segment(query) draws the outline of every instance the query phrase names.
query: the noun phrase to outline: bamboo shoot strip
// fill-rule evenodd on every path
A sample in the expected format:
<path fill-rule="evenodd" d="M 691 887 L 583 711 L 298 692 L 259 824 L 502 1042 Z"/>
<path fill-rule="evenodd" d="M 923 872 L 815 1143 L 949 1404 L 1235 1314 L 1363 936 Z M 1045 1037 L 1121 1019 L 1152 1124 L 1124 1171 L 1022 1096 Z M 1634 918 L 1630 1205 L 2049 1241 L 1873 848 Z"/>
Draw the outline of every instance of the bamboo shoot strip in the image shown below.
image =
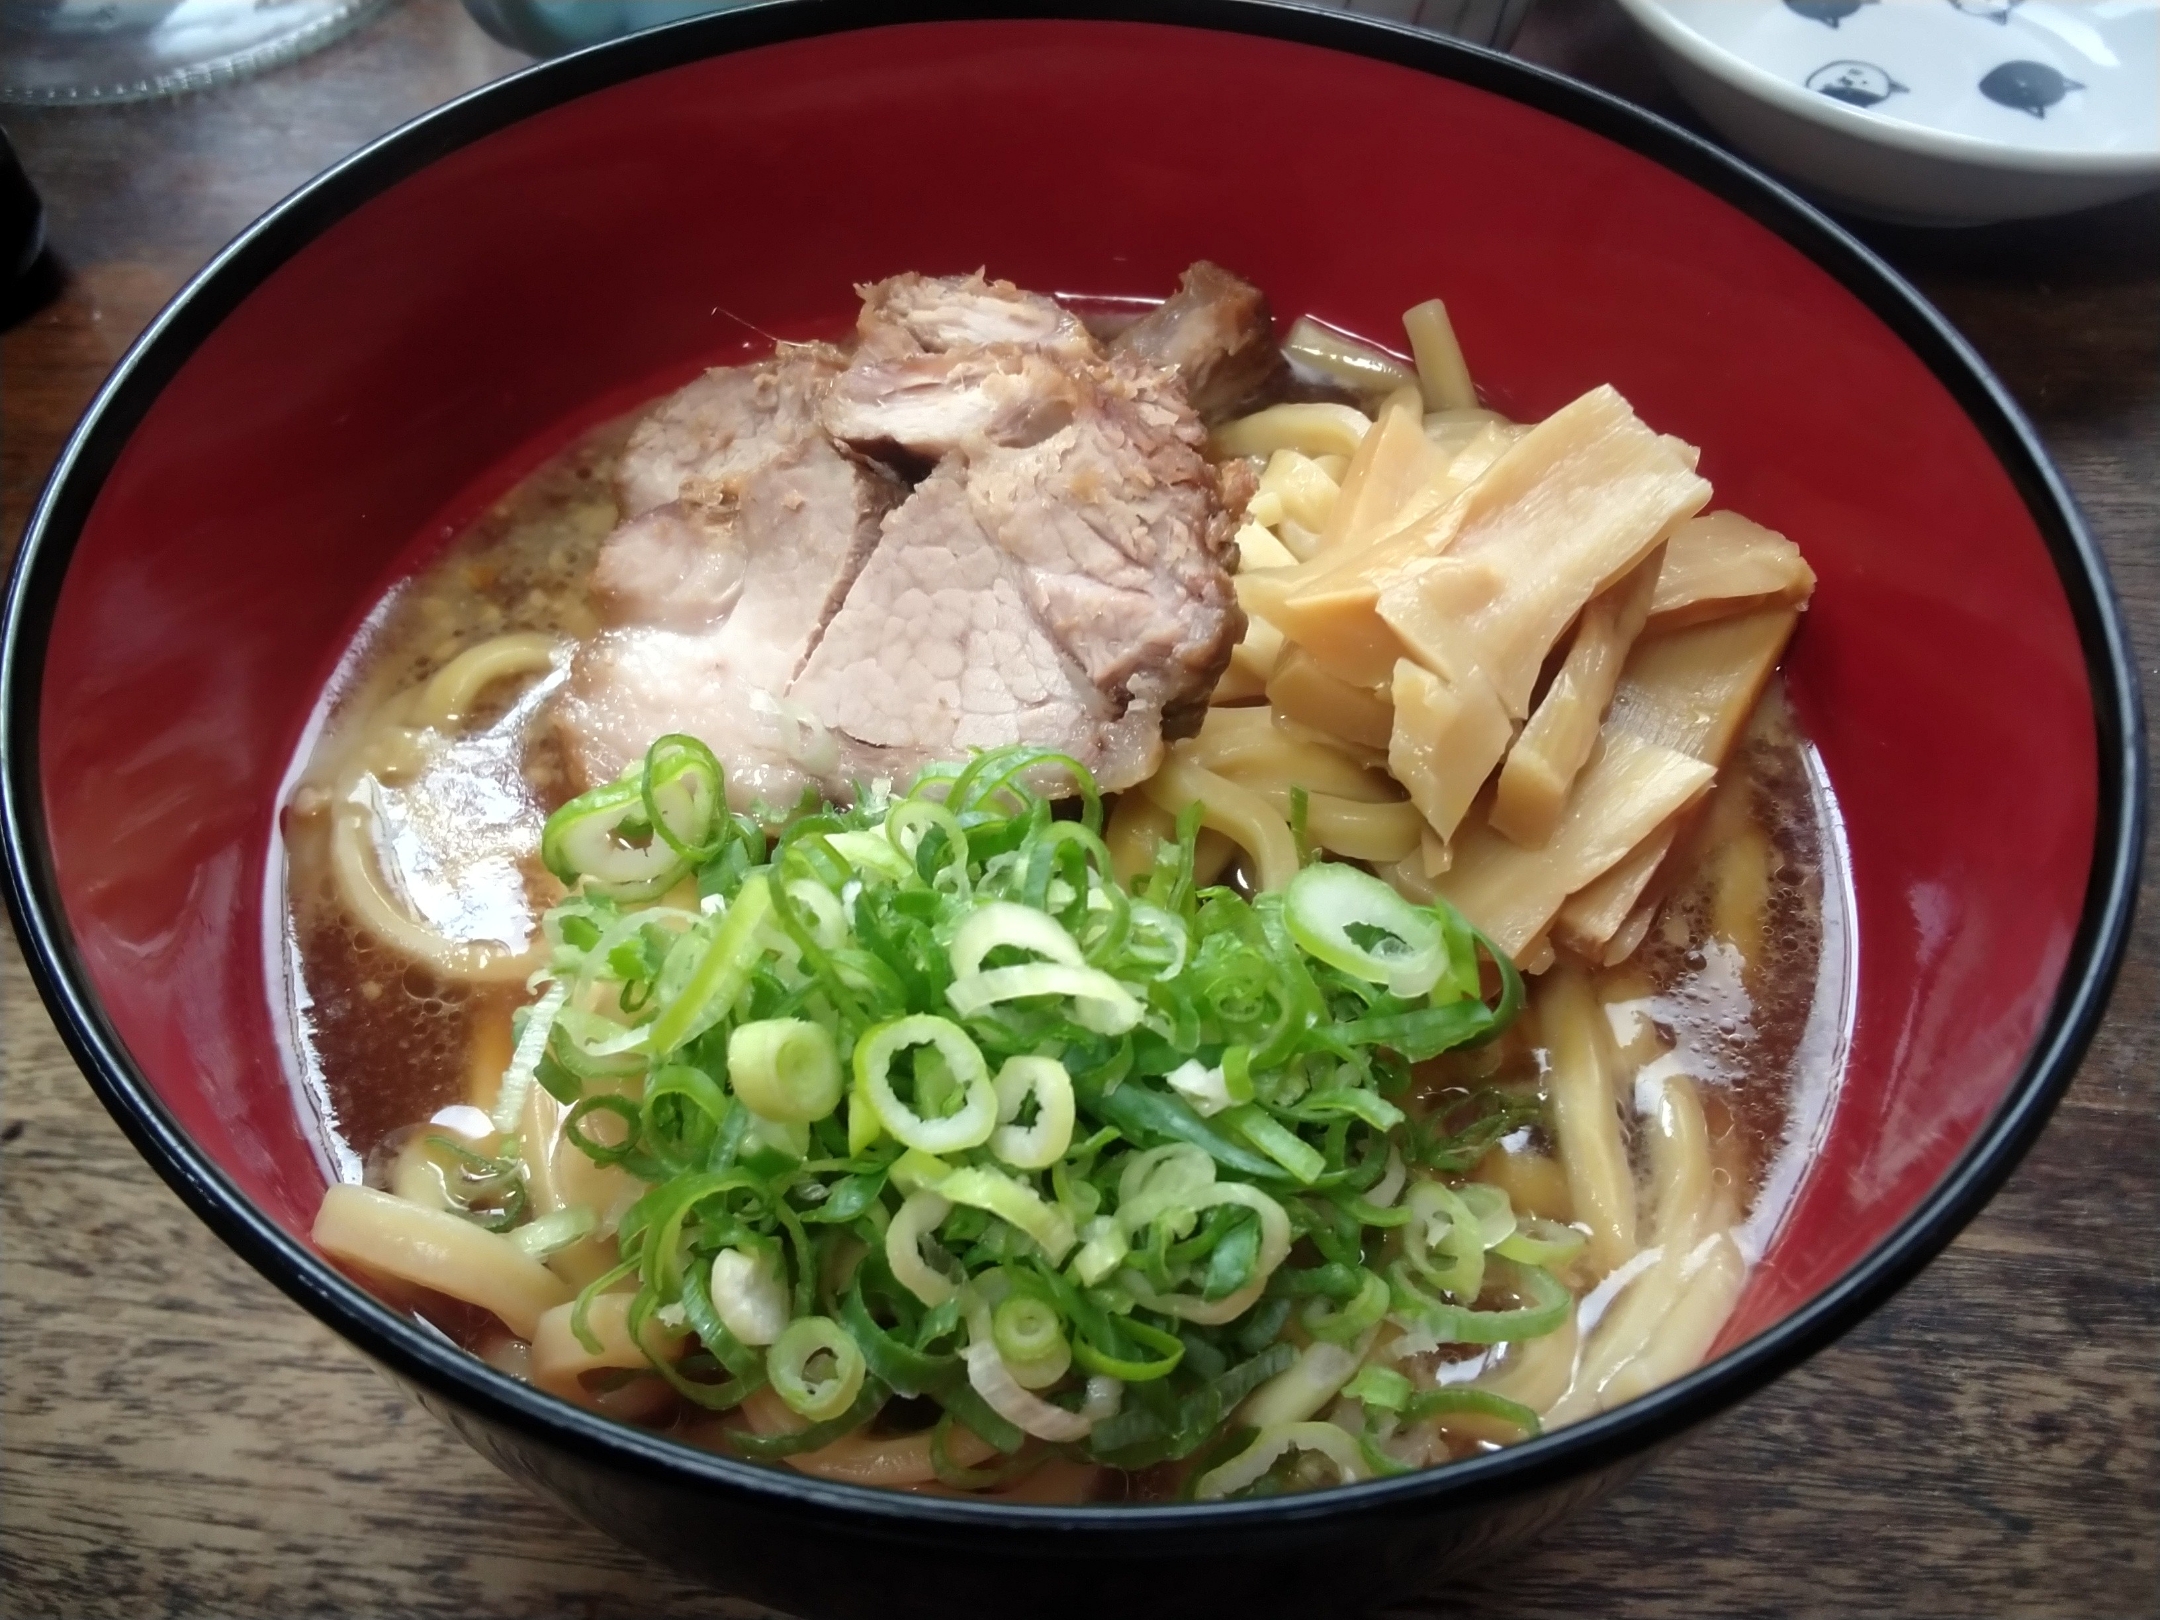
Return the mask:
<path fill-rule="evenodd" d="M 1389 742 L 1389 767 L 1440 839 L 1451 839 L 1491 769 L 1492 761 L 1506 750 L 1513 727 L 1498 698 L 1477 669 L 1468 670 L 1461 682 L 1451 681 L 1404 659 L 1395 666 L 1393 726 Z"/>
<path fill-rule="evenodd" d="M 1558 412 L 1514 444 L 1457 503 L 1459 518 L 1447 559 L 1459 568 L 1489 567 L 1499 586 L 1482 602 L 1462 597 L 1451 577 L 1435 582 L 1430 566 L 1405 571 L 1381 588 L 1379 611 L 1418 660 L 1431 669 L 1450 673 L 1472 664 L 1482 668 L 1513 717 L 1526 717 L 1532 689 L 1547 653 L 1591 598 L 1638 565 L 1672 526 L 1697 512 L 1710 496 L 1710 486 L 1692 472 L 1611 387 L 1597 388 Z M 1438 614 L 1420 613 L 1411 596 L 1437 582 L 1446 598 Z"/>
<path fill-rule="evenodd" d="M 1608 726 L 1714 764 L 1721 763 L 1755 706 L 1798 620 L 1792 609 L 1774 608 L 1643 639 L 1632 652 L 1613 700 Z"/>
<path fill-rule="evenodd" d="M 1248 612 L 1260 612 L 1311 653 L 1331 674 L 1357 685 L 1384 685 L 1400 648 L 1393 633 L 1376 615 L 1379 585 L 1408 564 L 1440 555 L 1454 537 L 1454 514 L 1458 497 L 1500 458 L 1520 431 L 1500 424 L 1484 424 L 1462 448 L 1443 458 L 1429 488 L 1412 501 L 1392 530 L 1367 534 L 1315 556 L 1292 572 L 1269 576 L 1259 596 L 1246 602 Z"/>
<path fill-rule="evenodd" d="M 1608 725 L 1685 752 L 1718 768 L 1755 708 L 1797 619 L 1791 609 L 1768 609 L 1644 639 L 1637 644 L 1615 695 Z M 1630 951 L 1608 952 L 1652 890 L 1659 872 L 1671 861 L 1679 826 L 1677 819 L 1563 906 L 1555 925 L 1562 942 L 1586 955 L 1620 961 Z M 1694 846 L 1683 841 L 1682 854 Z"/>
<path fill-rule="evenodd" d="M 1431 411 L 1472 409 L 1478 402 L 1469 371 L 1443 301 L 1433 298 L 1404 313 L 1403 322 L 1415 361 L 1426 408 Z"/>
<path fill-rule="evenodd" d="M 1362 547 L 1418 515 L 1435 510 L 1441 502 L 1449 458 L 1428 440 L 1417 391 L 1405 388 L 1390 396 L 1350 463 L 1322 539 L 1321 556 Z"/>
<path fill-rule="evenodd" d="M 1276 710 L 1299 724 L 1376 749 L 1389 748 L 1394 720 L 1391 695 L 1386 691 L 1352 685 L 1328 673 L 1304 650 L 1291 644 L 1270 672 L 1265 692 Z"/>
<path fill-rule="evenodd" d="M 1796 546 L 1783 536 L 1726 510 L 1692 518 L 1673 532 L 1651 605 L 1648 632 L 1654 634 L 1767 606 L 1803 606 L 1812 592 L 1815 577 Z"/>
<path fill-rule="evenodd" d="M 1552 835 L 1570 786 L 1593 750 L 1601 721 L 1617 687 L 1627 654 L 1643 627 L 1660 572 L 1664 548 L 1657 549 L 1618 584 L 1585 606 L 1566 658 L 1542 702 L 1509 753 L 1498 780 L 1490 822 L 1497 830 L 1528 848 L 1539 847 Z"/>
<path fill-rule="evenodd" d="M 1553 933 L 1562 945 L 1596 961 L 1626 923 L 1673 846 L 1686 811 L 1657 828 L 1622 861 L 1569 898 L 1555 918 Z"/>
<path fill-rule="evenodd" d="M 1614 866 L 1664 822 L 1704 791 L 1715 775 L 1711 766 L 1675 750 L 1611 728 L 1610 722 L 1596 755 L 1577 781 L 1557 830 L 1543 849 L 1525 850 L 1484 825 L 1471 826 L 1454 841 L 1454 865 L 1437 883 L 1438 890 L 1505 949 L 1518 957 L 1543 934 L 1566 899 Z"/>

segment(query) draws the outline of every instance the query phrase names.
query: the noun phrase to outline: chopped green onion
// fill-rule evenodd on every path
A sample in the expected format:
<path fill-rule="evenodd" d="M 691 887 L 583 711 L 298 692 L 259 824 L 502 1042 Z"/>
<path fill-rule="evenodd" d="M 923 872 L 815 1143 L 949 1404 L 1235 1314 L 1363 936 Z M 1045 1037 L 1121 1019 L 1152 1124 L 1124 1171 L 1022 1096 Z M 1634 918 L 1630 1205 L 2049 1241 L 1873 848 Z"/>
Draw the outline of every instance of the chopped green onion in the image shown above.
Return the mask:
<path fill-rule="evenodd" d="M 886 880 L 904 880 L 913 874 L 914 867 L 883 834 L 864 830 L 843 830 L 825 835 L 825 842 L 858 873 L 873 873 Z"/>
<path fill-rule="evenodd" d="M 1142 1017 L 1143 1006 L 1124 985 L 1100 969 L 1057 962 L 1038 962 L 980 971 L 957 980 L 947 989 L 947 1000 L 962 1017 L 976 1017 L 1001 1003 L 1035 997 L 1058 997 L 1072 1000 L 1074 1021 L 1097 1034 L 1116 1035 L 1134 1027 Z"/>
<path fill-rule="evenodd" d="M 1325 1156 L 1257 1105 L 1247 1104 L 1233 1109 L 1223 1116 L 1226 1122 L 1299 1182 L 1310 1185 L 1317 1180 L 1327 1166 Z"/>
<path fill-rule="evenodd" d="M 1331 1423 L 1305 1421 L 1264 1428 L 1245 1451 L 1199 1478 L 1194 1487 L 1194 1498 L 1204 1501 L 1231 1497 L 1256 1485 L 1289 1453 L 1306 1452 L 1325 1458 L 1333 1467 L 1339 1482 L 1348 1483 L 1370 1478 L 1371 1470 L 1352 1435 Z"/>
<path fill-rule="evenodd" d="M 504 1074 L 491 1120 L 499 1133 L 517 1129 L 557 1017 L 567 1001 L 568 988 L 559 980 L 550 985 L 530 1010 Z"/>
<path fill-rule="evenodd" d="M 1342 1390 L 1344 1397 L 1358 1400 L 1370 1409 L 1388 1412 L 1401 1412 L 1413 1396 L 1413 1386 L 1408 1378 L 1394 1369 L 1376 1365 L 1367 1365 L 1360 1370 Z"/>
<path fill-rule="evenodd" d="M 984 1166 L 971 1166 L 951 1171 L 936 1187 L 936 1194 L 955 1204 L 977 1208 L 998 1217 L 1033 1239 L 1053 1266 L 1062 1262 L 1077 1240 L 1071 1219 L 1063 1210 L 1006 1173 Z"/>
<path fill-rule="evenodd" d="M 820 1024 L 802 1018 L 778 1018 L 738 1025 L 728 1036 L 728 1083 L 747 1108 L 766 1120 L 807 1125 L 830 1115 L 839 1107 L 844 1081 L 832 1034 Z"/>
<path fill-rule="evenodd" d="M 572 1206 L 541 1216 L 507 1233 L 513 1244 L 530 1258 L 541 1260 L 589 1234 L 597 1224 L 593 1212 L 584 1206 Z"/>
<path fill-rule="evenodd" d="M 1582 1251 L 1587 1243 L 1587 1234 L 1581 1229 L 1534 1215 L 1521 1217 L 1512 1233 L 1496 1245 L 1493 1252 L 1505 1259 L 1532 1266 L 1550 1267 L 1565 1264 Z"/>
<path fill-rule="evenodd" d="M 945 1018 L 924 1014 L 892 1020 L 865 1031 L 856 1044 L 854 1062 L 857 1103 L 866 1108 L 878 1131 L 892 1135 L 904 1145 L 934 1154 L 963 1150 L 987 1141 L 997 1125 L 997 1098 L 981 1052 L 962 1029 Z M 900 1099 L 892 1083 L 891 1064 L 901 1051 L 924 1046 L 937 1054 L 962 1092 L 961 1105 L 950 1113 L 928 1119 Z M 850 1150 L 860 1152 L 855 1106 L 851 1105 Z"/>
<path fill-rule="evenodd" d="M 1226 1297 L 1212 1301 L 1191 1293 L 1159 1294 L 1128 1266 L 1121 1276 L 1138 1301 L 1146 1307 L 1196 1324 L 1215 1325 L 1237 1319 L 1260 1298 L 1267 1280 L 1289 1254 L 1290 1230 L 1286 1212 L 1272 1197 L 1247 1183 L 1217 1183 L 1196 1202 L 1196 1210 L 1234 1204 L 1256 1211 L 1260 1218 L 1260 1242 L 1251 1282 Z"/>
<path fill-rule="evenodd" d="M 1082 1245 L 1072 1259 L 1070 1268 L 1075 1278 L 1084 1286 L 1094 1286 L 1116 1271 L 1130 1252 L 1130 1243 L 1118 1221 L 1111 1216 L 1095 1216 L 1081 1231 Z"/>
<path fill-rule="evenodd" d="M 1517 1228 L 1517 1218 L 1507 1194 L 1501 1187 L 1481 1182 L 1467 1182 L 1455 1190 L 1477 1227 L 1481 1246 L 1488 1250 L 1497 1249 Z"/>
<path fill-rule="evenodd" d="M 1353 867 L 1335 862 L 1303 867 L 1285 889 L 1283 921 L 1298 944 L 1316 958 L 1356 978 L 1387 986 L 1392 993 L 1407 1000 L 1432 991 L 1448 965 L 1444 936 L 1431 912 L 1412 906 L 1385 883 Z"/>
<path fill-rule="evenodd" d="M 829 1317 L 809 1316 L 794 1319 L 772 1344 L 767 1354 L 767 1375 L 775 1391 L 791 1410 L 815 1423 L 831 1420 L 848 1411 L 864 1386 L 867 1370 L 862 1352 L 843 1327 Z"/>
<path fill-rule="evenodd" d="M 1380 1321 L 1389 1309 L 1391 1294 L 1386 1280 L 1377 1273 L 1364 1270 L 1358 1294 L 1338 1309 L 1330 1309 L 1324 1299 L 1316 1298 L 1308 1302 L 1300 1316 L 1304 1326 L 1317 1339 L 1342 1344 L 1355 1340 Z"/>
<path fill-rule="evenodd" d="M 1000 948 L 1024 949 L 1051 961 L 1077 966 L 1084 962 L 1083 952 L 1070 933 L 1054 918 L 1032 907 L 999 900 L 980 904 L 957 929 L 948 954 L 954 979 L 964 979 L 976 974 L 991 951 Z"/>
<path fill-rule="evenodd" d="M 1072 1349 L 1054 1307 L 1030 1294 L 1015 1294 L 1001 1303 L 992 1314 L 992 1341 L 1019 1384 L 1032 1391 L 1056 1385 L 1072 1363 Z"/>
<path fill-rule="evenodd" d="M 991 1341 L 981 1340 L 971 1343 L 964 1357 L 969 1383 L 990 1409 L 1025 1433 L 1039 1439 L 1061 1443 L 1083 1440 L 1093 1426 L 1092 1418 L 1045 1401 L 1022 1387 Z"/>
<path fill-rule="evenodd" d="M 998 1125 L 989 1138 L 989 1151 L 1005 1163 L 1021 1170 L 1046 1170 L 1063 1159 L 1071 1144 L 1077 1112 L 1071 1078 L 1063 1064 L 1052 1058 L 1018 1054 L 1006 1060 L 994 1080 Z M 1024 1127 L 1016 1122 L 1031 1097 L 1037 1110 L 1034 1121 Z"/>
<path fill-rule="evenodd" d="M 1489 1391 L 1466 1385 L 1455 1385 L 1416 1393 L 1401 1408 L 1403 1422 L 1416 1422 L 1432 1417 L 1464 1412 L 1496 1418 L 1514 1425 L 1526 1437 L 1535 1437 L 1543 1431 L 1538 1414 L 1530 1408 Z"/>
<path fill-rule="evenodd" d="M 1481 1227 L 1467 1203 L 1457 1191 L 1438 1181 L 1420 1181 L 1412 1186 L 1405 1200 L 1411 1217 L 1403 1229 L 1404 1255 L 1410 1267 L 1430 1285 L 1440 1288 L 1465 1304 L 1474 1302 L 1482 1289 L 1485 1272 L 1485 1248 Z"/>
<path fill-rule="evenodd" d="M 649 1048 L 658 1055 L 673 1052 L 725 1016 L 747 986 L 761 948 L 758 934 L 772 907 L 769 882 L 762 874 L 749 877 L 735 896 L 680 994 L 660 1014 L 650 1029 Z"/>
<path fill-rule="evenodd" d="M 957 1295 L 959 1285 L 930 1266 L 922 1257 L 920 1245 L 923 1238 L 936 1230 L 950 1212 L 951 1202 L 933 1192 L 919 1191 L 909 1195 L 888 1225 L 884 1237 L 886 1261 L 896 1280 L 925 1305 L 938 1306 Z"/>
<path fill-rule="evenodd" d="M 640 769 L 630 777 L 601 785 L 564 804 L 549 817 L 542 832 L 542 862 L 566 884 L 584 883 L 588 891 L 623 900 L 651 899 L 667 891 L 690 872 L 690 862 L 648 822 Z"/>
<path fill-rule="evenodd" d="M 1494 1310 L 1472 1309 L 1427 1295 L 1404 1262 L 1398 1261 L 1389 1270 L 1394 1314 L 1445 1344 L 1491 1344 L 1540 1337 L 1557 1329 L 1572 1310 L 1576 1301 L 1565 1285 L 1540 1266 L 1520 1267 L 1519 1273 L 1530 1301 L 1519 1307 Z"/>
<path fill-rule="evenodd" d="M 666 845 L 691 865 L 710 858 L 717 850 L 717 834 L 725 819 L 725 775 L 718 760 L 704 743 L 679 733 L 659 737 L 649 748 L 638 782 L 647 823 Z"/>
<path fill-rule="evenodd" d="M 1490 943 L 1448 906 L 1412 907 L 1355 868 L 1307 864 L 1285 894 L 1247 898 L 1193 881 L 1199 815 L 1190 810 L 1132 893 L 1114 878 L 1095 786 L 1069 759 L 1021 747 L 930 768 L 902 794 L 872 783 L 854 803 L 730 812 L 718 760 L 691 738 L 664 737 L 623 777 L 575 800 L 551 821 L 546 854 L 573 893 L 542 920 L 550 963 L 516 1029 L 498 1122 L 518 1126 L 534 1083 L 564 1102 L 566 1141 L 643 1188 L 612 1215 L 622 1262 L 597 1287 L 634 1281 L 633 1326 L 663 1318 L 697 1343 L 654 1369 L 691 1406 L 726 1412 L 768 1381 L 808 1427 L 771 1436 L 728 1427 L 724 1444 L 747 1457 L 795 1456 L 863 1427 L 893 1394 L 935 1403 L 932 1468 L 955 1488 L 993 1489 L 1061 1447 L 1125 1469 L 1192 1457 L 1215 1495 L 1399 1470 L 1378 1442 L 1306 1421 L 1347 1386 L 1383 1426 L 1423 1411 L 1399 1373 L 1359 1368 L 1384 1319 L 1424 1338 L 1483 1344 L 1547 1330 L 1571 1298 L 1539 1265 L 1569 1258 L 1581 1235 L 1515 1213 L 1497 1189 L 1447 1183 L 1540 1106 L 1529 1094 L 1490 1092 L 1428 1109 L 1409 1067 L 1445 1049 L 1491 1038 L 1521 1005 L 1521 981 L 1502 960 L 1497 1001 L 1481 1000 Z M 442 1171 L 464 1213 L 543 1255 L 595 1228 L 585 1210 L 533 1218 L 513 1137 L 494 1158 Z M 1014 1461 L 961 1470 L 942 1445 L 961 1423 Z M 1037 785 L 1068 777 L 1079 786 L 1078 816 L 1053 807 Z M 573 1331 L 591 1345 L 590 1286 L 572 1307 Z M 1486 1282 L 1517 1296 L 1508 1310 L 1477 1310 Z M 680 883 L 697 906 L 655 903 Z M 1286 1270 L 1294 1242 L 1315 1252 Z"/>
<path fill-rule="evenodd" d="M 739 1248 L 727 1248 L 714 1255 L 710 1267 L 709 1297 L 715 1314 L 735 1340 L 745 1346 L 762 1347 L 776 1343 L 787 1323 L 789 1302 L 777 1251 L 752 1255 Z"/>

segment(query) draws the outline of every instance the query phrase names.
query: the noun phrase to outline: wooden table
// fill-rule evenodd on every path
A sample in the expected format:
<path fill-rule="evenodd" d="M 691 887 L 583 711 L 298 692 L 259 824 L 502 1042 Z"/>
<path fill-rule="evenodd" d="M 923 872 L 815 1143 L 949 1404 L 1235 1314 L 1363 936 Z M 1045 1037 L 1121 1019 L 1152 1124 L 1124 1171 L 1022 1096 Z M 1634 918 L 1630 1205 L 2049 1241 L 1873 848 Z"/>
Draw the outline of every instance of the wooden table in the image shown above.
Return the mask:
<path fill-rule="evenodd" d="M 490 1470 L 213 1239 L 131 1150 L 76 1076 L 10 942 L 0 945 L 5 1062 L 0 1121 L 0 1612 L 10 1616 L 638 1616 L 643 1619 L 742 1612 L 647 1565 Z M 2108 1023 L 2049 1133 L 1989 1211 L 1916 1283 L 1845 1342 L 1705 1431 L 1522 1563 L 1453 1592 L 1454 1613 L 1529 1616 L 2144 1616 L 2160 1613 L 2160 1079 L 2151 1031 L 2160 1003 L 2160 909 L 2149 877 L 2138 935 Z M 65 290 L 0 343 L 0 529 L 13 541 L 64 435 L 110 364 L 180 282 L 259 210 L 365 140 L 522 60 L 478 35 L 451 0 L 412 0 L 349 41 L 264 80 L 175 102 L 97 111 L 10 112 L 5 123 L 49 202 Z M 2142 647 L 2151 704 L 2160 644 L 2160 198 L 2075 219 L 1954 234 L 1869 229 L 1866 234 L 1965 329 L 2038 422 L 2107 549 Z M 1669 111 L 1675 105 L 1609 0 L 1546 0 L 1517 48 Z"/>

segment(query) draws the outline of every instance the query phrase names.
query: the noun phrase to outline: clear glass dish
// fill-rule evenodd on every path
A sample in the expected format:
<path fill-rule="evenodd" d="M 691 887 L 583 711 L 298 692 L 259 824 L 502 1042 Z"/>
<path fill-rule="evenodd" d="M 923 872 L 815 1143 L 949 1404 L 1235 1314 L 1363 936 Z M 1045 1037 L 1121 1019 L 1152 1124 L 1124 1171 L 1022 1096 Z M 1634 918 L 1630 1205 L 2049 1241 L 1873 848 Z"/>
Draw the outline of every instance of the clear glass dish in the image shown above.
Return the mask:
<path fill-rule="evenodd" d="M 5 0 L 0 5 L 0 102 L 51 104 L 133 101 L 209 87 L 262 71 L 330 43 L 385 7 L 390 0 Z"/>

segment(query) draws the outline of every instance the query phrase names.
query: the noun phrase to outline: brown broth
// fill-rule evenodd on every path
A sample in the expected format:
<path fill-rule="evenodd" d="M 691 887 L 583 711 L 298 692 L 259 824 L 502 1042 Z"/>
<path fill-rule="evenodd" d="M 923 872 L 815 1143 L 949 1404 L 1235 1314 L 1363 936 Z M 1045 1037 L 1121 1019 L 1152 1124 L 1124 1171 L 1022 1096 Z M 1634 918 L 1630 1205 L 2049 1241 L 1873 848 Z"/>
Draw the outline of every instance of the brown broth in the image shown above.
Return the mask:
<path fill-rule="evenodd" d="M 299 1077 L 319 1120 L 325 1152 L 342 1178 L 384 1184 L 389 1159 L 414 1126 L 456 1105 L 488 1105 L 519 988 L 451 983 L 374 939 L 341 902 L 328 855 L 327 791 L 380 708 L 486 638 L 521 630 L 582 639 L 597 628 L 583 591 L 595 554 L 617 517 L 609 477 L 628 419 L 588 433 L 510 490 L 371 616 L 324 701 L 315 741 L 284 812 L 286 978 Z M 1829 1113 L 1845 1025 L 1845 882 L 1833 800 L 1779 685 L 1773 684 L 1695 824 L 1678 883 L 1634 958 L 1592 976 L 1618 1042 L 1646 1039 L 1701 1085 L 1719 1174 L 1739 1186 L 1752 1260 L 1774 1229 Z M 1549 1059 L 1539 1045 L 1534 1012 L 1488 1049 L 1448 1055 L 1420 1071 L 1427 1103 L 1492 1084 L 1540 1094 Z M 407 1289 L 398 1300 L 504 1368 L 522 1367 L 523 1349 L 479 1311 Z M 658 1382 L 642 1375 L 594 1391 L 598 1404 L 666 1427 L 695 1428 Z M 495 784 L 543 815 L 567 792 L 542 743 L 518 748 L 516 778 Z M 1174 1464 L 1127 1477 L 1103 1468 L 1092 1490 L 1104 1500 L 1157 1500 L 1175 1492 L 1183 1471 Z M 1533 1160 L 1552 1148 L 1541 1127 L 1526 1127 L 1502 1146 Z M 527 899 L 535 915 L 560 891 L 527 860 Z M 1489 1446 L 1474 1440 L 1455 1443 L 1457 1455 Z"/>

